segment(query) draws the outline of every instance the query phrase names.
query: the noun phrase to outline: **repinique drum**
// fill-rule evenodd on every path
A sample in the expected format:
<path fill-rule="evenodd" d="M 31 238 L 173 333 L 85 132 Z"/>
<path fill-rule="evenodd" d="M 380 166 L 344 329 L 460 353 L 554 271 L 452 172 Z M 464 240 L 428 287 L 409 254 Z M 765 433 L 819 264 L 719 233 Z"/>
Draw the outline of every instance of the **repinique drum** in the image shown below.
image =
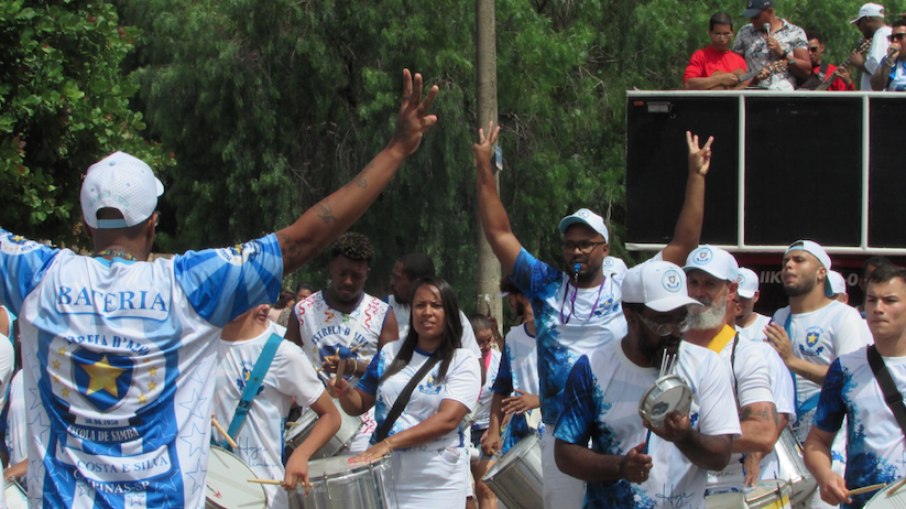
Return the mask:
<path fill-rule="evenodd" d="M 692 397 L 692 391 L 681 377 L 674 374 L 670 374 L 657 379 L 652 387 L 642 397 L 639 404 L 639 412 L 656 428 L 663 428 L 666 415 L 673 411 L 677 411 L 682 414 L 688 413 L 691 405 Z"/>
<path fill-rule="evenodd" d="M 249 483 L 246 479 L 252 479 L 258 476 L 236 455 L 222 448 L 212 445 L 209 455 L 206 482 L 207 491 L 205 508 L 213 509 L 267 508 L 267 496 L 262 484 Z"/>
<path fill-rule="evenodd" d="M 5 501 L 9 509 L 28 509 L 28 500 L 26 492 L 18 482 L 14 481 L 7 481 L 7 482 L 4 492 Z"/>
<path fill-rule="evenodd" d="M 536 434 L 530 434 L 519 441 L 504 455 L 490 469 L 482 479 L 505 505 L 510 508 L 531 509 L 543 509 L 543 485 L 541 448 L 539 439 Z"/>
<path fill-rule="evenodd" d="M 389 456 L 369 464 L 350 464 L 349 460 L 352 456 L 347 455 L 311 461 L 309 465 L 309 478 L 312 485 L 310 493 L 306 496 L 302 487 L 290 494 L 291 507 L 309 509 L 395 509 L 397 505 L 393 484 L 393 475 Z"/>
<path fill-rule="evenodd" d="M 705 508 L 710 509 L 789 509 L 791 505 L 790 498 L 791 490 L 789 482 L 779 480 L 765 480 L 758 483 L 744 492 L 729 492 L 705 497 Z"/>
<path fill-rule="evenodd" d="M 802 446 L 789 428 L 785 428 L 776 443 L 774 449 L 778 459 L 779 469 L 779 478 L 789 481 L 791 486 L 791 504 L 796 505 L 808 499 L 817 487 L 817 482 L 805 466 L 802 454 Z"/>
<path fill-rule="evenodd" d="M 311 458 L 318 459 L 332 457 L 348 449 L 349 445 L 364 425 L 361 417 L 350 416 L 343 411 L 336 399 L 334 402 L 338 409 L 341 417 L 341 426 L 337 433 L 320 449 Z M 306 408 L 290 429 L 285 433 L 285 446 L 293 449 L 299 446 L 309 435 L 318 418 L 317 414 L 312 409 Z"/>
<path fill-rule="evenodd" d="M 900 482 L 906 480 L 906 478 L 901 478 L 889 485 L 872 496 L 869 500 L 863 507 L 865 509 L 899 509 L 906 508 L 906 486 L 902 486 Z"/>

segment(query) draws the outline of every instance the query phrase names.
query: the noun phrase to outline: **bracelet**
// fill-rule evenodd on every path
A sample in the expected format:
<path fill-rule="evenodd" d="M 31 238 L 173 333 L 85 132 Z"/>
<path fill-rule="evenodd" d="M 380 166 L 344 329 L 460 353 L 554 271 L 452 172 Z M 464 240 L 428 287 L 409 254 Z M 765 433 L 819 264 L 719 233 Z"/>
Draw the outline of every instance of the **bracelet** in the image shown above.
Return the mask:
<path fill-rule="evenodd" d="M 388 437 L 383 441 L 388 445 L 389 451 L 389 452 L 393 452 L 394 448 L 392 443 Z"/>
<path fill-rule="evenodd" d="M 885 58 L 884 63 L 888 68 L 892 68 L 895 67 L 896 61 L 889 58 Z"/>

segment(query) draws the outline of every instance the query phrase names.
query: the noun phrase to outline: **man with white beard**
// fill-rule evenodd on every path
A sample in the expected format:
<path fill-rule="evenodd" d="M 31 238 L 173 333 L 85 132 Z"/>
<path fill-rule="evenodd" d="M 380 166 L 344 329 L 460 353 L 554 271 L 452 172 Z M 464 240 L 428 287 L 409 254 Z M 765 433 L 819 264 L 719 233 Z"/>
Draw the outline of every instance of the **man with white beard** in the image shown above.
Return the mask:
<path fill-rule="evenodd" d="M 709 472 L 707 495 L 743 491 L 746 477 L 743 467 L 743 453 L 770 454 L 782 429 L 778 424 L 778 415 L 772 392 L 770 368 L 767 354 L 771 353 L 767 345 L 746 341 L 740 341 L 735 329 L 727 324 L 729 304 L 735 301 L 739 268 L 733 256 L 723 249 L 703 244 L 690 253 L 684 267 L 688 280 L 688 295 L 704 305 L 700 308 L 690 308 L 687 331 L 683 335 L 684 340 L 716 352 L 731 370 L 736 402 L 725 402 L 738 408 L 742 434 L 733 443 L 733 455 L 728 466 L 720 472 Z M 735 315 L 735 303 L 731 310 Z"/>

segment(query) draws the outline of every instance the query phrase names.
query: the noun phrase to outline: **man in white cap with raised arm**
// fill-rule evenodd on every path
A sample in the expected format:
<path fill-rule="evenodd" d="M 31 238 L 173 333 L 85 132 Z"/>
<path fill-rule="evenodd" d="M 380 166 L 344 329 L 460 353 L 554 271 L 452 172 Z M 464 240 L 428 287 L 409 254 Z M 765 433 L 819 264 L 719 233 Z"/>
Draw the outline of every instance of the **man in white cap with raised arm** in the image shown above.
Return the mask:
<path fill-rule="evenodd" d="M 784 253 L 781 277 L 785 292 L 789 298 L 789 305 L 775 312 L 772 322 L 765 329 L 768 340 L 794 375 L 797 419 L 792 429 L 798 440 L 803 443 L 812 424 L 822 385 L 830 365 L 840 355 L 854 351 L 871 343 L 870 333 L 865 322 L 855 309 L 831 298 L 832 290 L 827 281 L 827 273 L 831 268 L 831 258 L 820 244 L 811 240 L 800 240 L 791 244 Z M 833 448 L 836 469 L 842 474 L 845 463 L 845 436 L 839 434 Z M 810 501 L 810 507 L 826 507 L 817 494 Z"/>
<path fill-rule="evenodd" d="M 625 336 L 579 358 L 569 374 L 563 394 L 563 408 L 554 430 L 557 466 L 563 471 L 587 482 L 583 508 L 644 508 L 703 507 L 707 470 L 722 470 L 729 461 L 733 438 L 741 433 L 736 413 L 725 411 L 733 405 L 732 385 L 728 371 L 715 353 L 679 339 L 687 320 L 687 312 L 702 306 L 686 293 L 686 279 L 681 268 L 669 262 L 652 260 L 628 270 L 622 285 L 622 306 L 629 330 Z M 659 415 L 640 416 L 640 402 L 659 378 L 663 355 L 668 351 L 676 355 L 675 365 L 668 373 L 678 376 L 690 390 L 691 402 L 688 408 L 670 405 L 666 400 L 651 406 Z"/>
<path fill-rule="evenodd" d="M 588 209 L 581 209 L 559 221 L 564 269 L 560 269 L 536 258 L 525 249 L 512 230 L 509 219 L 498 194 L 490 160 L 500 127 L 489 126 L 487 132 L 480 130 L 478 143 L 472 146 L 476 156 L 478 209 L 484 233 L 504 272 L 532 303 L 535 310 L 536 333 L 542 419 L 546 427 L 553 427 L 563 407 L 562 393 L 569 370 L 579 357 L 626 335 L 626 324 L 620 304 L 620 284 L 625 273 L 613 262 L 605 267 L 604 259 L 609 255 L 609 235 L 602 217 Z M 686 132 L 689 157 L 685 200 L 677 222 L 674 237 L 659 255 L 665 260 L 682 263 L 689 252 L 698 245 L 704 208 L 704 182 L 710 163 L 712 137 L 701 148 L 698 137 Z M 558 470 L 554 460 L 553 440 L 550 434 L 542 436 L 542 459 L 544 475 L 544 503 L 546 508 L 575 509 L 581 505 L 582 483 Z"/>
<path fill-rule="evenodd" d="M 379 195 L 437 119 L 427 113 L 439 89 L 432 87 L 424 99 L 422 77 L 403 71 L 403 94 L 395 131 L 389 143 L 350 183 L 322 200 L 281 231 L 229 248 L 192 251 L 167 259 L 146 262 L 152 248 L 158 216 L 156 203 L 164 188 L 147 163 L 119 151 L 90 166 L 81 189 L 82 216 L 93 245 L 93 253 L 87 256 L 34 243 L 0 228 L 0 301 L 20 316 L 21 334 L 30 431 L 28 485 L 32 507 L 202 507 L 205 503 L 214 373 L 221 327 L 256 305 L 275 302 L 284 275 L 297 269 L 354 222 Z M 287 470 L 283 483 L 288 489 L 307 482 L 307 472 Z"/>

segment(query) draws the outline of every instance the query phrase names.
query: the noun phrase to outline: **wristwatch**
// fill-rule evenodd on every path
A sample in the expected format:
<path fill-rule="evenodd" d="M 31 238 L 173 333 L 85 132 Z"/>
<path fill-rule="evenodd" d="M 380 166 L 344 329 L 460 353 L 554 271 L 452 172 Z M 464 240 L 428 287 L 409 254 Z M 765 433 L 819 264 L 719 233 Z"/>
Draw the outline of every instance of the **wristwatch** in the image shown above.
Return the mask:
<path fill-rule="evenodd" d="M 794 64 L 795 62 L 795 58 L 792 49 L 789 49 L 785 56 L 787 59 L 789 64 Z"/>

